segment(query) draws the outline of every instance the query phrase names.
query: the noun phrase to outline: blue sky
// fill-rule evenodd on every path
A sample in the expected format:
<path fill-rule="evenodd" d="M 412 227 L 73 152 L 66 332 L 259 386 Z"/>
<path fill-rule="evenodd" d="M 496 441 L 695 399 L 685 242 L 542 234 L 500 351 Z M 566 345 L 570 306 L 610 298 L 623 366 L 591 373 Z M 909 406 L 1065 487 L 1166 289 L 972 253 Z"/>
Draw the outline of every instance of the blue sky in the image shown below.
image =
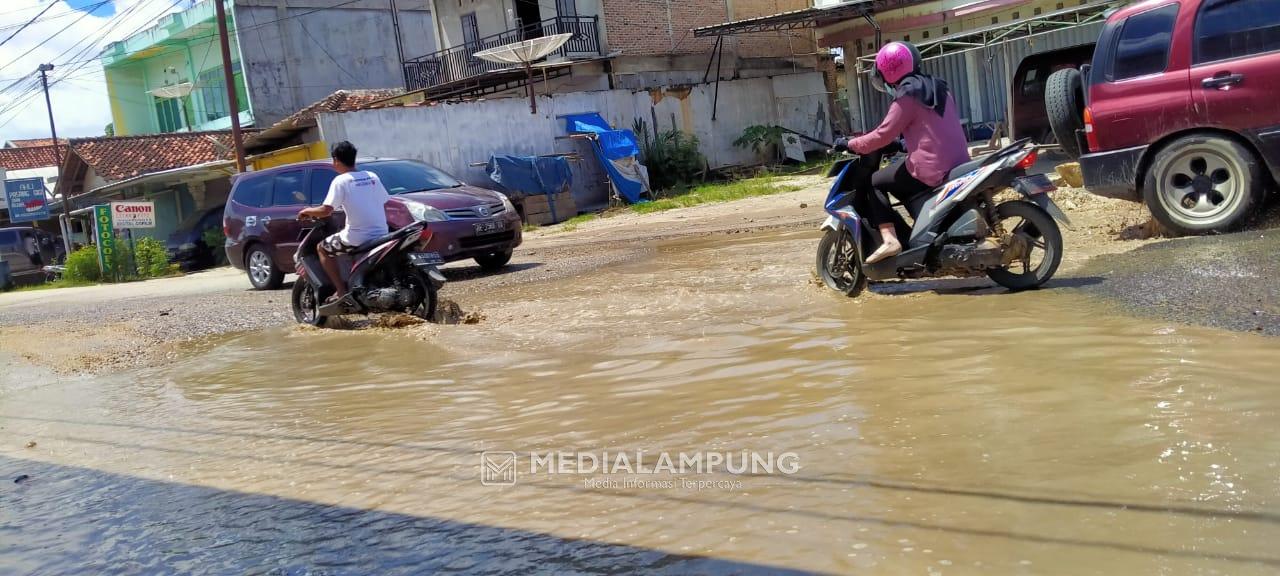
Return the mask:
<path fill-rule="evenodd" d="M 36 68 L 43 63 L 54 63 L 55 69 L 49 75 L 54 111 L 60 137 L 81 137 L 100 136 L 111 119 L 109 102 L 100 62 L 95 59 L 105 45 L 133 31 L 151 25 L 173 5 L 173 0 L 117 0 L 98 6 L 100 0 L 54 0 L 58 5 L 49 7 L 50 0 L 0 0 L 0 26 L 12 31 L 47 8 L 43 17 L 17 34 L 0 48 L 0 88 L 13 85 L 8 91 L 0 91 L 0 140 L 48 137 L 49 127 L 43 98 L 38 88 L 33 88 Z M 177 9 L 186 8 L 191 2 L 181 2 Z M 75 14 L 76 10 L 92 10 L 86 14 Z"/>
<path fill-rule="evenodd" d="M 104 17 L 108 17 L 115 14 L 115 2 L 109 0 L 106 4 L 98 7 L 92 11 L 94 16 Z M 102 0 L 66 0 L 71 8 L 79 10 L 85 10 L 92 7 Z"/>

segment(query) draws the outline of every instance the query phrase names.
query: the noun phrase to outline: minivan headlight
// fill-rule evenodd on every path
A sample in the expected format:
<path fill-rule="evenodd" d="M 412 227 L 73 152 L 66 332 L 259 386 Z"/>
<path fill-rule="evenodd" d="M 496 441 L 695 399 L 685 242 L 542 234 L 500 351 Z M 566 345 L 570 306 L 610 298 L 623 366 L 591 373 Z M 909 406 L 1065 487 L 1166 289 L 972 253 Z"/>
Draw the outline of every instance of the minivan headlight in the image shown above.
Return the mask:
<path fill-rule="evenodd" d="M 448 217 L 441 211 L 429 205 L 420 202 L 412 201 L 406 201 L 405 204 L 410 214 L 416 221 L 431 222 L 440 222 L 448 220 Z"/>
<path fill-rule="evenodd" d="M 515 208 L 509 198 L 504 194 L 500 192 L 494 192 L 501 201 L 505 212 L 515 212 Z"/>

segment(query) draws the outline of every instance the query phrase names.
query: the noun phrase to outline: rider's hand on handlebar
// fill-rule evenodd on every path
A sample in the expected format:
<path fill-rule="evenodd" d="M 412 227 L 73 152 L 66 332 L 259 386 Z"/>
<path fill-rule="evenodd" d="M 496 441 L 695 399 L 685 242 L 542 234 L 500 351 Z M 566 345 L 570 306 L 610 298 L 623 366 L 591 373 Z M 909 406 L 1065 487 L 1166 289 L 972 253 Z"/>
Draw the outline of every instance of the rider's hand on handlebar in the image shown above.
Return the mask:
<path fill-rule="evenodd" d="M 839 153 L 850 152 L 849 143 L 849 139 L 845 137 L 842 137 L 837 139 L 832 148 L 831 153 L 835 154 Z"/>

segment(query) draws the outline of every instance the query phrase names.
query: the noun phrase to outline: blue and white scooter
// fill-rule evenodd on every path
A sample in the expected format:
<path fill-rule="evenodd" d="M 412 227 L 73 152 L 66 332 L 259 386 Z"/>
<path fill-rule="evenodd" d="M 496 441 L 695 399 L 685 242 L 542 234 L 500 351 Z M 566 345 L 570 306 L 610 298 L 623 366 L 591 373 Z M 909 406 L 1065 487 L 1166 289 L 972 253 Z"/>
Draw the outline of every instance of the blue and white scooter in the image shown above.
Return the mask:
<path fill-rule="evenodd" d="M 1036 146 L 1024 138 L 993 154 L 971 161 L 952 170 L 947 182 L 930 193 L 921 194 L 905 207 L 915 222 L 910 226 L 895 212 L 898 237 L 908 239 L 899 255 L 868 265 L 864 260 L 881 245 L 880 234 L 865 217 L 871 192 L 871 177 L 892 148 L 841 160 L 827 174 L 836 176 L 824 206 L 829 215 L 822 227 L 824 234 L 817 251 L 817 272 L 826 285 L 851 297 L 861 293 L 869 280 L 985 275 L 1013 291 L 1035 288 L 1049 280 L 1057 270 L 1063 254 L 1063 240 L 1055 219 L 1069 226 L 1069 220 L 1047 194 L 1057 189 L 1044 174 L 1026 175 L 1026 171 L 1036 162 Z M 1010 187 L 1022 197 L 995 204 L 995 194 Z"/>

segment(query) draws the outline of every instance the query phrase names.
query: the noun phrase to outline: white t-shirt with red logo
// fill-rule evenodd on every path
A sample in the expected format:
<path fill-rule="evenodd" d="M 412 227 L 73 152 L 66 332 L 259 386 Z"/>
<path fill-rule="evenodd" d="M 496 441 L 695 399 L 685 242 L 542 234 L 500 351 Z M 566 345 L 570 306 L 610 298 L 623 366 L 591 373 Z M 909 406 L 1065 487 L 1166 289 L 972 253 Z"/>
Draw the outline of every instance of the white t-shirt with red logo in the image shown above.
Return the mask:
<path fill-rule="evenodd" d="M 377 175 L 370 172 L 357 170 L 338 175 L 332 182 L 323 204 L 346 213 L 345 227 L 338 233 L 341 240 L 348 245 L 356 246 L 387 234 L 388 230 L 384 206 L 389 199 L 389 195 Z"/>

